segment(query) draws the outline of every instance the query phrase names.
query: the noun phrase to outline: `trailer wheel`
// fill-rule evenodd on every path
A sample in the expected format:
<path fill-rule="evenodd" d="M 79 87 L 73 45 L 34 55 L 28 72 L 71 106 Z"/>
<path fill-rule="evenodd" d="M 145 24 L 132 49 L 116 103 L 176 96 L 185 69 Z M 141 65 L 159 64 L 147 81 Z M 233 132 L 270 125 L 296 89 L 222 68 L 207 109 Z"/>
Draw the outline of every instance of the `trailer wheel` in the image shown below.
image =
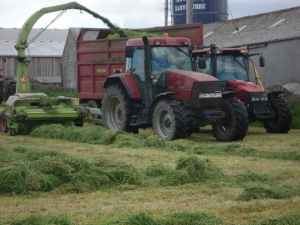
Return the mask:
<path fill-rule="evenodd" d="M 10 96 L 14 95 L 16 92 L 16 82 L 14 81 L 12 81 L 8 84 L 7 89 L 7 98 Z"/>
<path fill-rule="evenodd" d="M 220 108 L 225 111 L 225 118 L 224 118 L 222 123 L 218 124 L 213 124 L 213 131 L 214 135 L 218 141 L 225 142 L 229 142 L 233 141 L 242 140 L 245 136 L 248 129 L 248 115 L 245 107 L 243 103 L 239 100 L 235 98 L 225 98 L 227 99 L 223 99 L 220 105 Z"/>
<path fill-rule="evenodd" d="M 133 104 L 131 100 L 130 100 L 126 91 L 121 85 L 110 85 L 107 89 L 102 102 L 102 123 L 104 127 L 110 130 L 117 131 L 129 131 L 130 129 L 129 125 L 132 114 L 133 108 Z"/>
<path fill-rule="evenodd" d="M 98 103 L 94 100 L 89 100 L 87 104 L 87 107 L 92 108 L 99 108 Z M 88 113 L 90 114 L 87 115 L 88 119 L 100 119 L 101 117 L 100 115 L 92 114 Z"/>
<path fill-rule="evenodd" d="M 5 113 L 5 110 L 3 110 L 0 115 L 0 132 L 7 132 L 7 121 Z"/>
<path fill-rule="evenodd" d="M 286 99 L 282 97 L 275 97 L 277 98 L 273 98 L 270 102 L 270 104 L 275 114 L 275 116 L 264 121 L 264 126 L 267 132 L 270 133 L 287 133 L 290 131 L 292 124 L 292 111 L 290 105 Z"/>
<path fill-rule="evenodd" d="M 184 138 L 188 135 L 188 127 L 186 124 L 186 114 L 184 109 L 180 102 L 175 100 L 166 99 L 159 102 L 154 109 L 152 123 L 154 133 L 160 137 L 167 140 L 173 140 L 177 139 Z"/>

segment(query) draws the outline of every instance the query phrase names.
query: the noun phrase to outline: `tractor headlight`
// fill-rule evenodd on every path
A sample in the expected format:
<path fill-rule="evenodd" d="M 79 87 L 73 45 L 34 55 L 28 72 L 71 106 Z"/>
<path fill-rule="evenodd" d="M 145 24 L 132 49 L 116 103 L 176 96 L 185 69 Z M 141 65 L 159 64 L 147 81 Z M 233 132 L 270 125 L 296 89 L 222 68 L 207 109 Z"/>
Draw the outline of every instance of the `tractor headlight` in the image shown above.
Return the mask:
<path fill-rule="evenodd" d="M 251 101 L 259 101 L 261 99 L 258 97 L 251 97 Z"/>
<path fill-rule="evenodd" d="M 214 93 L 201 93 L 199 94 L 199 98 L 221 98 L 222 97 L 222 93 L 218 92 Z"/>
<path fill-rule="evenodd" d="M 251 97 L 251 101 L 255 102 L 254 101 L 256 102 L 261 101 L 267 101 L 268 99 L 268 97 L 266 96 L 263 96 L 259 97 Z"/>

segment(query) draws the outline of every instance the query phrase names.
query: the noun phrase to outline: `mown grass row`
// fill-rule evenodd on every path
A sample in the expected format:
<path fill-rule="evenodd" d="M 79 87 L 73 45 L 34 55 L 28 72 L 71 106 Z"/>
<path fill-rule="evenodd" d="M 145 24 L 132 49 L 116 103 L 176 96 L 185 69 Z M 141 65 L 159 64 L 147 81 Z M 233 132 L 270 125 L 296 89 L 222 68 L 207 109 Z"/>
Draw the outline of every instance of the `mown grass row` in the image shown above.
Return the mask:
<path fill-rule="evenodd" d="M 30 135 L 36 137 L 58 139 L 85 143 L 109 145 L 112 147 L 121 148 L 125 147 L 134 148 L 139 148 L 143 147 L 148 148 L 156 148 L 162 149 L 165 151 L 182 151 L 190 154 L 207 155 L 217 155 L 226 156 L 230 155 L 246 157 L 250 157 L 270 159 L 276 159 L 287 160 L 300 161 L 300 152 L 296 151 L 272 152 L 258 150 L 254 148 L 245 147 L 236 143 L 232 143 L 228 144 L 211 146 L 208 148 L 207 146 L 196 143 L 192 143 L 189 141 L 183 139 L 170 142 L 153 135 L 145 138 L 140 135 L 136 135 L 124 132 L 113 132 L 98 126 L 76 127 L 66 127 L 61 125 L 53 124 L 39 127 L 32 131 Z"/>
<path fill-rule="evenodd" d="M 194 183 L 206 181 L 208 179 L 217 179 L 223 176 L 222 171 L 218 168 L 209 160 L 200 160 L 195 155 L 183 157 L 178 160 L 175 168 L 166 167 L 160 164 L 153 164 L 147 167 L 143 170 L 138 169 L 124 162 L 106 158 L 99 157 L 91 161 L 61 153 L 54 151 L 43 151 L 36 149 L 27 149 L 23 147 L 16 147 L 11 150 L 1 149 L 0 184 L 0 194 L 27 194 L 31 192 L 48 192 L 56 189 L 63 193 L 78 193 L 87 192 L 124 185 L 129 185 L 144 186 L 151 185 L 151 178 L 160 177 L 155 185 L 166 186 L 174 186 L 189 183 Z"/>
<path fill-rule="evenodd" d="M 270 188 L 276 181 L 286 179 L 281 176 L 266 175 L 251 173 L 247 173 L 234 176 L 225 175 L 221 168 L 217 167 L 210 159 L 200 159 L 196 154 L 185 154 L 177 160 L 175 168 L 169 167 L 159 163 L 154 163 L 147 165 L 143 168 L 137 168 L 123 161 L 117 161 L 113 158 L 97 157 L 91 161 L 82 158 L 69 155 L 55 151 L 46 151 L 21 147 L 16 147 L 11 150 L 0 148 L 0 194 L 28 194 L 32 192 L 43 192 L 56 191 L 60 193 L 81 193 L 99 190 L 106 188 L 117 188 L 123 185 L 131 185 L 139 187 L 146 187 L 151 186 L 158 187 L 183 185 L 189 183 L 208 186 L 209 188 L 240 187 L 244 188 L 244 192 L 234 200 L 239 201 L 248 201 L 254 199 L 284 199 L 296 196 L 300 196 L 300 184 L 296 185 L 285 185 L 274 188 Z M 248 185 L 255 182 L 255 186 Z"/>
<path fill-rule="evenodd" d="M 143 213 L 132 215 L 126 217 L 120 218 L 115 218 L 108 222 L 99 224 L 100 225 L 217 225 L 235 225 L 232 223 L 227 222 L 221 218 L 210 215 L 206 213 L 183 212 L 181 213 L 172 213 L 160 216 L 159 218 L 154 218 L 150 216 Z M 75 225 L 67 216 L 59 215 L 53 216 L 31 215 L 24 219 L 11 221 L 3 224 L 6 225 L 46 225 L 50 224 L 55 225 Z M 248 225 L 286 225 L 293 225 L 300 224 L 300 213 L 295 215 L 287 215 L 276 218 L 266 219 L 260 221 L 256 221 L 245 224 Z"/>

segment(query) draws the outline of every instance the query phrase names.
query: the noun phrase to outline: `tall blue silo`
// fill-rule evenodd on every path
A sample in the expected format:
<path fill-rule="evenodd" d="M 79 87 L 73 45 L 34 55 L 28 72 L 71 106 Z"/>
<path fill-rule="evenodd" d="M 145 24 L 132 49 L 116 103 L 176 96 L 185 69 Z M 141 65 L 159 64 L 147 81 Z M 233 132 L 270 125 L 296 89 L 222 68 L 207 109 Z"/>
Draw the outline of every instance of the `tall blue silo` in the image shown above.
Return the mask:
<path fill-rule="evenodd" d="M 216 22 L 226 20 L 228 19 L 228 0 L 193 0 L 193 22 L 203 22 L 204 24 Z M 186 22 L 186 0 L 173 0 L 173 16 L 174 25 L 183 24 L 187 23 Z"/>

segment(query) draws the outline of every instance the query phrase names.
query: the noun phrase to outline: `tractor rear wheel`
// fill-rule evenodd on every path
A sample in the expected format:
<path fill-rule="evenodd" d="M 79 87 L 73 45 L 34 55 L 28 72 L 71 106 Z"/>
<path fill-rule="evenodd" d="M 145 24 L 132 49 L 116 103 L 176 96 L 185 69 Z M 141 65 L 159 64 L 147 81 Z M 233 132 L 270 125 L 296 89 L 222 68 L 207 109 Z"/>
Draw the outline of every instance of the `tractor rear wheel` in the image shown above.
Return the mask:
<path fill-rule="evenodd" d="M 270 133 L 287 133 L 290 131 L 292 124 L 292 111 L 290 106 L 288 102 L 285 98 L 281 97 L 276 97 L 271 100 L 270 104 L 275 114 L 275 116 L 264 121 L 264 126 L 267 132 Z"/>
<path fill-rule="evenodd" d="M 248 115 L 245 107 L 243 103 L 239 100 L 235 98 L 226 98 L 221 101 L 220 107 L 224 112 L 225 110 L 225 118 L 224 118 L 222 123 L 213 125 L 213 131 L 214 135 L 218 141 L 225 142 L 229 142 L 233 141 L 242 140 L 245 136 L 248 129 Z"/>
<path fill-rule="evenodd" d="M 188 135 L 187 130 L 188 132 L 188 127 L 186 124 L 186 115 L 185 111 L 183 107 L 179 101 L 169 99 L 165 99 L 160 101 L 156 106 L 153 113 L 152 123 L 154 133 L 160 137 L 167 140 L 173 140 L 177 139 L 184 138 Z"/>
<path fill-rule="evenodd" d="M 130 128 L 129 124 L 131 119 L 133 108 L 133 104 L 127 93 L 125 89 L 120 85 L 113 84 L 108 87 L 104 96 L 102 103 L 102 123 L 104 127 L 110 130 L 117 131 L 129 131 Z"/>
<path fill-rule="evenodd" d="M 0 115 L 0 132 L 7 132 L 7 121 L 5 113 L 5 110 L 3 110 Z"/>

